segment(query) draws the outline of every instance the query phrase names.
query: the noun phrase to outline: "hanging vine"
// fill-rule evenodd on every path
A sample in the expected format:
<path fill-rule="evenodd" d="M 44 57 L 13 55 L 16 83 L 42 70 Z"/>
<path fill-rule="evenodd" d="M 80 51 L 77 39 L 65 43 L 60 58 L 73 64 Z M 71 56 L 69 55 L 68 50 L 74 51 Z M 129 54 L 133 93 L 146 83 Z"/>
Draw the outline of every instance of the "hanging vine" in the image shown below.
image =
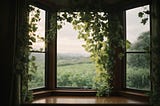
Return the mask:
<path fill-rule="evenodd" d="M 99 12 L 95 11 L 91 12 L 88 11 L 84 12 L 73 12 L 53 13 L 51 17 L 50 24 L 50 29 L 47 36 L 45 40 L 47 42 L 54 39 L 56 35 L 56 30 L 62 28 L 63 26 L 63 22 L 66 21 L 72 23 L 72 24 L 74 28 L 75 29 L 79 31 L 78 39 L 82 39 L 87 43 L 82 46 L 92 55 L 90 55 L 91 59 L 95 62 L 96 68 L 96 75 L 94 87 L 97 91 L 97 96 L 100 96 L 109 95 L 112 89 L 112 84 L 113 71 L 112 73 L 115 63 L 115 55 L 113 47 L 115 48 L 123 45 L 119 45 L 121 42 L 120 37 L 116 35 L 118 34 L 117 31 L 121 30 L 119 29 L 114 29 L 114 31 L 109 28 L 108 15 L 108 13 L 104 12 Z M 30 57 L 30 51 L 32 48 L 31 44 L 32 45 L 36 40 L 37 35 L 35 33 L 37 29 L 37 23 L 40 19 L 39 18 L 40 13 L 39 10 L 36 10 L 31 6 L 24 8 L 26 9 L 23 17 L 25 17 L 23 21 L 22 29 L 17 37 L 17 47 L 16 51 L 17 56 L 16 61 L 16 70 L 21 74 L 22 78 L 22 102 L 31 101 L 32 99 L 32 94 L 28 89 L 28 81 L 31 77 L 28 72 L 30 71 L 34 72 L 36 70 L 36 66 L 34 62 L 35 58 L 35 57 L 28 58 Z M 31 12 L 34 11 L 33 18 L 32 16 L 29 20 L 29 13 Z M 112 44 L 117 43 L 114 45 Z"/>
<path fill-rule="evenodd" d="M 30 53 L 31 48 L 32 50 L 32 45 L 35 41 L 36 43 L 36 37 L 39 36 L 35 34 L 35 33 L 37 29 L 37 22 L 41 19 L 39 18 L 40 12 L 37 8 L 37 11 L 33 6 L 29 5 L 26 3 L 24 7 L 23 16 L 22 16 L 23 18 L 19 33 L 18 32 L 17 39 L 16 51 L 15 62 L 15 70 L 16 70 L 19 75 L 20 73 L 21 79 L 21 101 L 22 103 L 26 102 L 30 102 L 31 101 L 33 97 L 32 96 L 32 92 L 28 90 L 28 81 L 31 80 L 31 74 L 29 74 L 30 70 L 32 72 L 35 72 L 37 68 L 34 61 L 35 61 L 35 57 L 33 55 L 31 58 Z"/>
<path fill-rule="evenodd" d="M 113 47 L 115 48 L 123 45 L 124 46 L 121 39 L 119 35 L 116 35 L 120 33 L 116 32 L 122 29 L 114 29 L 114 31 L 113 32 L 110 28 L 109 30 L 108 19 L 108 13 L 102 12 L 58 12 L 57 15 L 57 27 L 53 27 L 51 28 L 56 28 L 54 31 L 63 27 L 64 21 L 66 21 L 72 24 L 75 30 L 78 30 L 79 34 L 78 37 L 79 39 L 83 39 L 86 43 L 83 45 L 82 45 L 85 49 L 86 51 L 90 53 L 90 57 L 93 62 L 95 62 L 96 70 L 96 76 L 94 80 L 95 82 L 94 87 L 97 91 L 97 96 L 103 96 L 107 94 L 108 95 L 110 94 L 112 87 L 112 80 L 113 68 L 115 64 L 114 56 L 115 56 L 114 50 Z M 53 20 L 55 17 L 55 15 L 53 15 L 52 18 Z M 56 25 L 54 20 L 53 25 L 53 26 Z M 116 23 L 116 25 L 118 24 L 119 26 L 119 23 Z M 110 33 L 111 31 L 112 33 L 112 34 Z M 112 46 L 111 44 L 112 41 Z"/>

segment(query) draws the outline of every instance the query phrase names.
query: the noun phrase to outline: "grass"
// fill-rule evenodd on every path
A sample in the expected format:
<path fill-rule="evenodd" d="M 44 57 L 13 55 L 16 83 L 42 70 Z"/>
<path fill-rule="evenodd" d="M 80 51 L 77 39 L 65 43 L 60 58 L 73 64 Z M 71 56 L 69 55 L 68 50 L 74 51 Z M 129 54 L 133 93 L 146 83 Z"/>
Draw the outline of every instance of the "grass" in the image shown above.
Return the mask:
<path fill-rule="evenodd" d="M 95 71 L 95 67 L 94 63 L 90 61 L 89 57 L 77 56 L 65 56 L 65 57 L 61 55 L 58 59 L 57 62 L 58 63 L 57 66 L 57 86 L 60 87 L 70 87 L 87 88 L 92 88 L 94 84 Z"/>

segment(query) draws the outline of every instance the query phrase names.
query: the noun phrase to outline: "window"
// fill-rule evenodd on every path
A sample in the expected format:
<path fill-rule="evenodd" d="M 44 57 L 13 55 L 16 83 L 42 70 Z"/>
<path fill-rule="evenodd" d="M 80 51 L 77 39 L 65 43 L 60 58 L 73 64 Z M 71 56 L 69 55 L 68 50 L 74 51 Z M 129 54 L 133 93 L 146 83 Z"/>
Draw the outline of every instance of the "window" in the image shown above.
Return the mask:
<path fill-rule="evenodd" d="M 84 40 L 78 39 L 78 32 L 73 29 L 72 24 L 65 22 L 65 24 L 62 29 L 58 30 L 57 35 L 57 87 L 60 88 L 74 88 L 89 89 L 93 88 L 94 79 L 95 75 L 95 67 L 94 63 L 90 60 L 90 56 L 88 52 L 86 52 L 84 48 L 81 46 L 86 42 L 82 41 Z"/>
<path fill-rule="evenodd" d="M 126 88 L 141 90 L 149 90 L 150 88 L 150 83 L 149 79 L 150 73 L 150 28 L 149 15 L 146 15 L 148 19 L 148 21 L 144 26 L 141 22 L 141 18 L 138 17 L 138 13 L 141 12 L 143 12 L 145 10 L 149 10 L 149 6 L 147 5 L 148 6 L 144 6 L 132 9 L 126 11 L 126 38 L 127 42 L 126 51 Z"/>
<path fill-rule="evenodd" d="M 31 80 L 28 84 L 30 90 L 31 89 L 40 88 L 45 87 L 45 44 L 44 40 L 41 39 L 42 37 L 45 38 L 45 17 L 46 12 L 43 10 L 37 7 L 34 7 L 36 11 L 39 10 L 40 14 L 40 21 L 37 22 L 37 26 L 36 27 L 38 28 L 36 32 L 34 33 L 38 36 L 35 36 L 35 40 L 37 41 L 32 44 L 32 48 L 30 52 L 31 52 L 31 57 L 29 58 L 35 58 L 35 65 L 37 66 L 37 70 L 34 72 L 31 68 L 29 73 L 32 75 Z M 35 11 L 31 11 L 29 15 L 29 19 L 31 19 L 35 13 Z"/>

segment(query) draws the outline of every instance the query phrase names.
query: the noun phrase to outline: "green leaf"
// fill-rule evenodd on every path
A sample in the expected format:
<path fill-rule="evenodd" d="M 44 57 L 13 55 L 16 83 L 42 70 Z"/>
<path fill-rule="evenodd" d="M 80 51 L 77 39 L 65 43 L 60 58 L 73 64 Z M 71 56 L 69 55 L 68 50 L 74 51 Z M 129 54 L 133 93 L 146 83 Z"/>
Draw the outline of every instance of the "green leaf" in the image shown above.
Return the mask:
<path fill-rule="evenodd" d="M 30 38 L 32 42 L 36 42 L 36 41 L 35 37 L 30 37 Z"/>
<path fill-rule="evenodd" d="M 71 18 L 73 17 L 69 17 L 68 16 L 67 21 L 71 23 L 73 19 Z"/>
<path fill-rule="evenodd" d="M 34 61 L 36 60 L 36 57 L 34 56 L 32 56 L 31 60 Z"/>
<path fill-rule="evenodd" d="M 57 28 L 58 30 L 62 28 L 62 25 L 57 25 Z"/>
<path fill-rule="evenodd" d="M 145 25 L 147 23 L 148 19 L 149 18 L 145 18 L 143 19 L 142 19 L 141 23 Z"/>
<path fill-rule="evenodd" d="M 139 12 L 138 15 L 141 19 L 144 15 L 144 13 L 143 12 Z"/>
<path fill-rule="evenodd" d="M 142 12 L 146 13 L 144 14 L 150 14 L 150 12 L 151 11 L 147 10 Z"/>
<path fill-rule="evenodd" d="M 129 49 L 131 45 L 131 42 L 127 40 L 126 41 L 126 49 Z"/>

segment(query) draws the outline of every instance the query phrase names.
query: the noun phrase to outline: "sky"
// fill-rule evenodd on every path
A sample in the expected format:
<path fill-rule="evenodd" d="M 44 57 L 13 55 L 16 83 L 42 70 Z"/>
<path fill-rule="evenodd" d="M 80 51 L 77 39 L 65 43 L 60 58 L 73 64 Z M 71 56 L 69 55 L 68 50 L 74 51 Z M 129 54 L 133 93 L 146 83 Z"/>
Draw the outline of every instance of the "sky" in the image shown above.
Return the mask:
<path fill-rule="evenodd" d="M 148 21 L 146 25 L 143 25 L 141 22 L 140 24 L 141 20 L 138 16 L 138 13 L 144 10 L 144 7 L 139 7 L 137 8 L 131 9 L 126 11 L 126 26 L 127 30 L 126 28 L 127 40 L 128 40 L 132 43 L 136 41 L 139 35 L 144 32 L 149 31 L 150 27 L 149 23 Z M 149 6 L 146 7 L 149 8 Z"/>
<path fill-rule="evenodd" d="M 40 21 L 37 22 L 38 29 L 37 30 L 35 33 L 35 34 L 40 36 L 41 37 L 45 37 L 45 16 L 46 12 L 44 10 L 40 9 L 39 8 L 40 12 Z M 45 48 L 45 44 L 42 40 L 38 39 L 36 39 L 36 43 L 33 43 L 32 48 L 33 46 L 33 50 L 40 50 L 42 48 L 44 52 Z"/>
<path fill-rule="evenodd" d="M 74 30 L 71 24 L 70 23 L 66 23 L 61 30 L 57 30 L 57 52 L 60 53 L 66 53 L 77 54 L 81 54 L 88 55 L 89 53 L 85 51 L 83 47 L 82 48 L 82 44 L 86 44 L 85 43 L 82 39 L 78 39 L 77 36 L 78 36 L 78 32 Z M 141 22 L 140 24 L 141 20 L 138 16 L 138 13 L 141 11 L 143 11 L 144 7 L 140 7 L 132 9 L 126 11 L 126 22 L 127 30 L 126 28 L 127 40 L 128 40 L 132 43 L 135 42 L 138 37 L 141 33 L 149 30 L 149 22 L 145 25 L 144 26 Z M 40 36 L 44 36 L 45 34 L 45 11 L 40 9 L 40 17 L 41 19 L 39 23 L 38 24 L 38 29 L 36 33 L 40 35 Z M 33 45 L 35 49 L 44 48 L 44 43 L 40 42 L 42 41 L 36 41 L 38 42 Z M 149 8 L 149 7 L 150 6 L 146 7 Z"/>
<path fill-rule="evenodd" d="M 78 31 L 74 30 L 72 24 L 71 24 L 67 22 L 66 22 L 62 29 L 58 30 L 57 31 L 57 52 L 59 53 L 63 53 L 78 54 L 88 54 L 82 46 L 82 44 L 84 44 L 86 43 L 82 40 L 84 39 L 80 39 L 76 38 L 78 37 Z"/>

